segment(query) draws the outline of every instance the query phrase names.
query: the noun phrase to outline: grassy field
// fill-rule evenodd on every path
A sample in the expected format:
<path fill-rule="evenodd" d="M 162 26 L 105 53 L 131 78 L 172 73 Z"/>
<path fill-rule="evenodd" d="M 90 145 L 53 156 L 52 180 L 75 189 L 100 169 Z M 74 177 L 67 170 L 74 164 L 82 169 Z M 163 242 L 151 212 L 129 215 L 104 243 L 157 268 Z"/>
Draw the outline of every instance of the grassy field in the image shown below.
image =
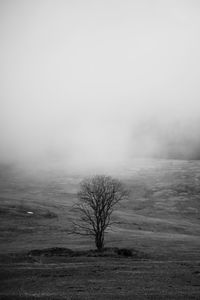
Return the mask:
<path fill-rule="evenodd" d="M 141 260 L 135 260 L 131 258 L 96 258 L 79 257 L 78 259 L 74 258 L 67 259 L 49 258 L 42 262 L 34 263 L 13 263 L 9 265 L 2 265 L 0 273 L 2 277 L 2 286 L 1 291 L 2 299 L 103 299 L 186 299 L 199 299 L 200 291 L 200 262 L 188 261 L 163 261 Z"/>
<path fill-rule="evenodd" d="M 112 170 L 108 173 L 121 179 L 130 191 L 130 198 L 120 204 L 113 216 L 116 224 L 106 237 L 106 246 L 128 248 L 144 254 L 140 259 L 133 257 L 89 257 L 85 255 L 77 257 L 48 257 L 41 255 L 34 259 L 27 256 L 29 250 L 56 247 L 63 247 L 75 250 L 84 250 L 93 248 L 93 242 L 87 239 L 69 235 L 67 233 L 71 220 L 75 217 L 71 209 L 76 200 L 76 193 L 83 175 L 67 173 L 67 171 L 59 170 L 26 172 L 6 166 L 0 166 L 0 240 L 1 280 L 0 299 L 200 299 L 200 161 L 138 160 L 117 170 Z"/>

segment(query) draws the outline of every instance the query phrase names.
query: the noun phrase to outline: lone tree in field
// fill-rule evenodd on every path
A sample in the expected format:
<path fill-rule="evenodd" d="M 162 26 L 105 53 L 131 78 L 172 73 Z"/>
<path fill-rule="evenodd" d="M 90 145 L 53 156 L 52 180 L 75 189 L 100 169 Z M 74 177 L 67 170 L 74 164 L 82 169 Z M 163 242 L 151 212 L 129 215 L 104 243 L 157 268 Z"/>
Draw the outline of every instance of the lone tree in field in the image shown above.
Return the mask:
<path fill-rule="evenodd" d="M 77 211 L 78 217 L 77 221 L 73 223 L 73 233 L 83 235 L 87 235 L 93 237 L 95 242 L 96 247 L 100 252 L 104 247 L 104 237 L 107 229 L 112 225 L 111 218 L 112 214 L 117 203 L 122 200 L 128 195 L 127 191 L 123 185 L 120 181 L 112 178 L 111 176 L 96 176 L 86 179 L 82 181 L 78 195 L 79 202 L 75 206 L 75 210 Z"/>

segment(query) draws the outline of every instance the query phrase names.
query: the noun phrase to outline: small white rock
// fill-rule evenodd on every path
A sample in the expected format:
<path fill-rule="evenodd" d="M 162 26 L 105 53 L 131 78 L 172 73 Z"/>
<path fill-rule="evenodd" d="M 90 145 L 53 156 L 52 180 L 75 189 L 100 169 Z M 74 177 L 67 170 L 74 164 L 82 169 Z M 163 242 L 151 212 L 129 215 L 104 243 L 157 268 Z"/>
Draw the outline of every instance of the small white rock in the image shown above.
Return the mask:
<path fill-rule="evenodd" d="M 29 211 L 26 212 L 29 214 L 35 214 L 33 212 Z"/>

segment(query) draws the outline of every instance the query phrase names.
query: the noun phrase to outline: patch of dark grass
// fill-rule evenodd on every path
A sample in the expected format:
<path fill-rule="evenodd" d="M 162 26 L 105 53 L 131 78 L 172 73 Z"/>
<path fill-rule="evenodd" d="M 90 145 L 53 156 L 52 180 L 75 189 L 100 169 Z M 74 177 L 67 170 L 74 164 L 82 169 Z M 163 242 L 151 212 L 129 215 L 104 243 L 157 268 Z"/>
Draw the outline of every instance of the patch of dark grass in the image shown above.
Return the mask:
<path fill-rule="evenodd" d="M 117 249 L 117 254 L 125 257 L 132 257 L 133 256 L 133 252 L 129 249 L 125 248 L 120 248 L 122 249 Z"/>
<path fill-rule="evenodd" d="M 105 248 L 100 251 L 96 250 L 97 249 L 83 250 L 74 250 L 67 248 L 63 248 L 56 247 L 52 248 L 40 249 L 35 249 L 28 252 L 28 257 L 37 257 L 41 256 L 50 257 L 56 256 L 69 257 L 126 257 L 139 258 L 137 259 L 144 258 L 148 258 L 146 254 L 138 251 L 134 249 L 124 248 L 111 247 Z"/>
<path fill-rule="evenodd" d="M 74 251 L 70 249 L 66 248 L 65 248 L 54 247 L 54 248 L 41 249 L 37 249 L 31 250 L 29 253 L 28 251 L 28 256 L 72 256 Z"/>
<path fill-rule="evenodd" d="M 7 204 L 0 208 L 0 215 L 5 218 L 9 217 L 16 218 L 24 218 L 25 220 L 30 219 L 39 219 L 44 218 L 48 219 L 57 218 L 57 214 L 53 212 L 48 209 L 44 208 L 39 208 L 34 206 L 22 205 L 21 204 L 15 205 L 11 204 Z M 28 212 L 32 212 L 32 214 L 28 214 Z"/>
<path fill-rule="evenodd" d="M 62 300 L 69 299 L 64 297 L 47 296 L 39 296 L 23 295 L 1 295 L 0 298 L 0 300 L 41 300 L 39 299 L 46 300 Z"/>

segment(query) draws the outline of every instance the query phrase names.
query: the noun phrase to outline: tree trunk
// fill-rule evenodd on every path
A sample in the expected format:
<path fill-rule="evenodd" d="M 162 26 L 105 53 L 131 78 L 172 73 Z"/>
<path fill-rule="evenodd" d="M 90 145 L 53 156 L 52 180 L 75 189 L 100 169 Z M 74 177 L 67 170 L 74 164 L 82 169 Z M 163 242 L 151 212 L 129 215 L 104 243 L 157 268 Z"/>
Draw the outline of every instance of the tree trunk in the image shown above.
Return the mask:
<path fill-rule="evenodd" d="M 102 251 L 104 247 L 104 234 L 100 232 L 101 233 L 97 233 L 95 239 L 95 244 L 98 251 Z"/>

